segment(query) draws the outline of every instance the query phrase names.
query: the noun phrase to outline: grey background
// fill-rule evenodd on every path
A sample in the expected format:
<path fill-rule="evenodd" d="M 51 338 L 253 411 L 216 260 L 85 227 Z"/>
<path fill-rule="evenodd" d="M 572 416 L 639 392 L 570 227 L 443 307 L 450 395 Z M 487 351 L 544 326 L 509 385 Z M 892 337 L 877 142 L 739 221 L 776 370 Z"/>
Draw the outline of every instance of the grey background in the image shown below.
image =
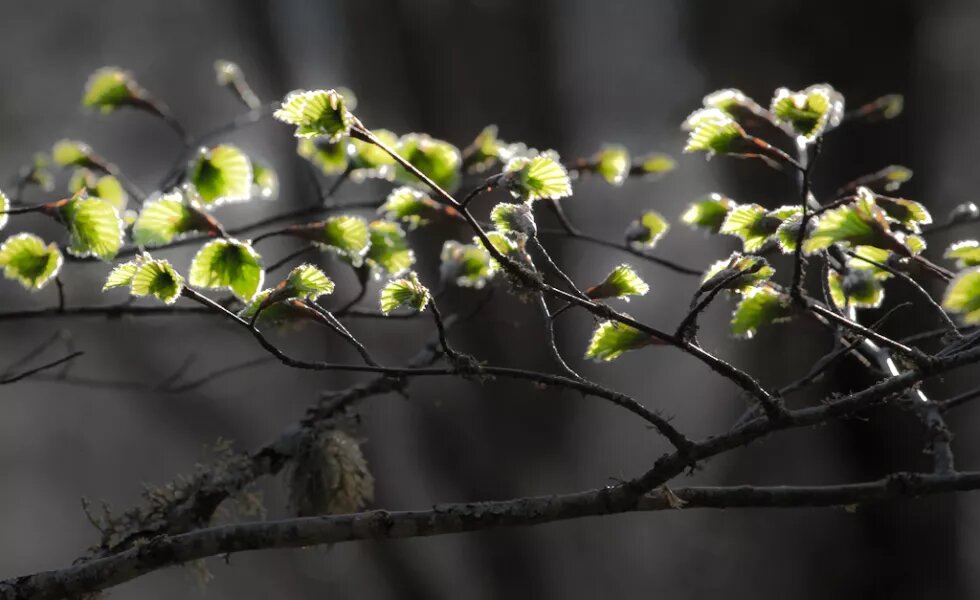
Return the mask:
<path fill-rule="evenodd" d="M 828 141 L 816 177 L 817 190 L 828 193 L 845 181 L 888 164 L 907 164 L 917 175 L 904 192 L 939 213 L 975 196 L 980 6 L 967 0 L 929 2 L 688 2 L 478 0 L 75 2 L 4 2 L 0 26 L 0 168 L 11 177 L 30 156 L 64 135 L 84 139 L 150 189 L 180 149 L 163 125 L 140 114 L 86 115 L 78 107 L 82 86 L 93 68 L 120 64 L 169 104 L 191 132 L 201 132 L 241 111 L 213 82 L 213 59 L 237 60 L 262 99 L 273 99 L 294 88 L 348 85 L 360 96 L 359 116 L 370 126 L 430 133 L 464 146 L 486 123 L 497 123 L 504 138 L 557 149 L 567 158 L 591 154 L 602 142 L 621 142 L 637 153 L 654 149 L 678 156 L 680 169 L 659 183 L 629 182 L 620 190 L 586 180 L 566 206 L 573 220 L 592 233 L 614 238 L 646 207 L 676 220 L 688 201 L 713 190 L 772 207 L 795 200 L 792 180 L 752 163 L 679 156 L 684 138 L 677 125 L 708 91 L 735 85 L 765 103 L 774 88 L 830 81 L 855 105 L 891 91 L 906 94 L 907 112 L 898 122 L 850 129 Z M 189 572 L 171 568 L 113 590 L 119 598 L 383 598 L 796 597 L 969 598 L 978 593 L 977 499 L 966 495 L 848 513 L 833 510 L 686 512 L 610 517 L 507 531 L 316 550 L 251 553 L 209 563 L 217 579 L 199 593 Z M 97 538 L 78 507 L 81 495 L 123 508 L 137 501 L 141 482 L 162 483 L 191 470 L 204 445 L 225 436 L 247 451 L 297 419 L 321 389 L 340 389 L 358 377 L 302 373 L 271 363 L 179 396 L 33 380 L 0 388 L 0 532 L 0 577 L 67 565 Z M 378 482 L 376 506 L 394 508 L 577 490 L 640 473 L 667 447 L 633 417 L 599 401 L 501 381 L 481 387 L 461 380 L 414 382 L 409 398 L 375 398 L 362 406 L 364 446 Z M 117 382 L 157 382 L 192 358 L 192 376 L 262 354 L 250 338 L 209 318 L 3 323 L 0 354 L 7 363 L 62 328 L 87 355 L 71 367 L 74 376 Z M 910 416 L 886 408 L 864 419 L 775 437 L 707 464 L 690 483 L 832 483 L 876 477 L 892 469 L 925 468 L 921 428 Z M 675 351 L 648 348 L 606 366 L 573 362 L 587 374 L 673 416 L 684 431 L 698 438 L 728 427 L 743 405 L 732 386 Z M 727 310 L 719 304 L 704 321 L 702 343 L 777 386 L 798 376 L 831 345 L 821 331 L 804 324 L 771 329 L 749 343 L 726 337 Z M 494 309 L 453 335 L 457 345 L 495 363 L 551 369 L 532 308 L 502 293 Z M 220 209 L 219 218 L 231 225 L 311 202 L 309 183 L 295 160 L 289 129 L 269 121 L 226 138 L 276 165 L 284 182 L 278 202 Z M 647 264 L 637 264 L 653 291 L 627 308 L 637 317 L 668 329 L 680 319 L 696 282 Z M 352 330 L 391 364 L 411 355 L 431 324 L 355 322 Z M 697 266 L 729 253 L 737 244 L 674 227 L 658 252 Z M 556 241 L 551 248 L 576 281 L 594 281 L 626 257 Z M 108 267 L 69 265 L 64 273 L 70 304 L 112 301 L 97 292 Z M 345 348 L 307 335 L 278 340 L 303 357 L 355 360 Z M 958 412 L 955 447 L 961 467 L 976 466 L 975 409 Z M 577 358 L 587 341 L 592 321 L 579 314 L 563 323 L 558 336 L 567 355 Z M 30 296 L 11 282 L 0 289 L 4 310 L 55 303 L 53 288 Z M 444 228 L 438 240 L 415 236 L 422 274 L 433 277 L 441 238 L 465 233 Z M 829 387 L 842 391 L 868 383 L 854 367 L 839 369 Z M 925 388 L 938 398 L 977 376 L 967 371 Z M 263 487 L 270 516 L 283 516 L 283 493 L 275 482 Z M 892 333 L 935 325 L 927 313 L 906 313 Z M 338 280 L 338 303 L 354 284 L 338 265 L 323 262 Z M 13 222 L 53 237 L 60 233 L 38 217 Z M 350 199 L 380 197 L 384 188 L 346 186 Z M 474 295 L 451 294 L 445 310 L 464 310 Z M 193 248 L 168 256 L 185 269 Z M 266 257 L 278 257 L 293 246 L 269 244 Z M 933 240 L 933 256 L 950 238 Z"/>

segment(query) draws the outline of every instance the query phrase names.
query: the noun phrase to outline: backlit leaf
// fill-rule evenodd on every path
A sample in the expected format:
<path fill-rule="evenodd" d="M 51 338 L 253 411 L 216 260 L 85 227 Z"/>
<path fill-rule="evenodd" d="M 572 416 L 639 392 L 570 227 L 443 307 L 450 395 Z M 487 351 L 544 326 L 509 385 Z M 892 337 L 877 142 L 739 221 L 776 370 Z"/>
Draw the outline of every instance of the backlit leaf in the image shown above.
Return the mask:
<path fill-rule="evenodd" d="M 633 221 L 628 228 L 625 235 L 626 241 L 631 245 L 652 249 L 666 233 L 671 228 L 669 224 L 660 213 L 651 210 L 643 213 L 639 219 Z"/>
<path fill-rule="evenodd" d="M 102 260 L 108 260 L 114 257 L 122 246 L 124 225 L 117 209 L 111 203 L 96 197 L 88 197 L 82 192 L 71 199 L 61 207 L 60 213 L 68 227 L 70 238 L 68 253 L 81 257 L 94 256 Z"/>
<path fill-rule="evenodd" d="M 557 155 L 552 152 L 547 152 L 533 157 L 520 157 L 510 160 L 504 168 L 504 184 L 515 197 L 527 201 L 532 201 L 542 199 L 550 199 L 555 200 L 572 195 L 571 183 L 567 171 L 560 161 Z"/>
<path fill-rule="evenodd" d="M 216 206 L 223 203 L 245 201 L 251 198 L 253 182 L 253 173 L 251 159 L 243 152 L 235 146 L 224 144 L 207 149 L 202 149 L 189 168 L 189 179 L 199 194 L 201 203 L 206 207 Z"/>
<path fill-rule="evenodd" d="M 586 290 L 586 294 L 592 299 L 617 298 L 629 301 L 629 296 L 643 296 L 649 291 L 649 285 L 639 277 L 630 265 L 623 264 L 618 266 L 600 283 Z"/>
<path fill-rule="evenodd" d="M 273 115 L 276 119 L 296 126 L 295 136 L 302 138 L 324 137 L 330 142 L 336 143 L 349 135 L 354 117 L 349 113 L 342 95 L 335 90 L 298 91 L 289 94 L 280 107 Z"/>
<path fill-rule="evenodd" d="M 397 308 L 408 307 L 416 311 L 424 311 L 430 300 L 430 294 L 428 289 L 419 282 L 416 272 L 409 272 L 405 278 L 391 280 L 382 290 L 380 296 L 380 307 L 383 314 L 387 315 Z"/>
<path fill-rule="evenodd" d="M 229 289 L 242 300 L 248 301 L 261 289 L 264 273 L 260 257 L 250 244 L 231 239 L 218 239 L 207 243 L 197 253 L 191 262 L 189 281 L 191 285 L 211 289 Z"/>
<path fill-rule="evenodd" d="M 638 349 L 655 343 L 654 339 L 648 334 L 632 327 L 615 321 L 602 321 L 595 330 L 585 353 L 585 358 L 601 361 L 612 361 L 628 351 Z"/>
<path fill-rule="evenodd" d="M 948 285 L 943 302 L 943 307 L 952 312 L 962 315 L 964 322 L 971 325 L 980 324 L 980 267 L 974 267 L 960 272 Z"/>
<path fill-rule="evenodd" d="M 400 138 L 396 148 L 397 153 L 439 186 L 450 193 L 456 189 L 460 180 L 461 158 L 459 150 L 450 143 L 432 138 L 426 134 L 410 133 Z M 401 166 L 395 165 L 395 180 L 404 184 L 424 188 L 425 186 L 421 181 Z"/>
<path fill-rule="evenodd" d="M 20 233 L 6 239 L 0 247 L 0 267 L 3 267 L 5 277 L 19 281 L 26 288 L 33 291 L 41 289 L 56 276 L 63 262 L 63 257 L 56 244 L 52 243 L 46 245 L 42 239 L 32 233 Z"/>
<path fill-rule="evenodd" d="M 762 326 L 787 320 L 792 316 L 792 306 L 789 297 L 766 285 L 751 287 L 744 294 L 734 310 L 731 322 L 731 332 L 737 337 L 749 339 L 753 337 Z"/>

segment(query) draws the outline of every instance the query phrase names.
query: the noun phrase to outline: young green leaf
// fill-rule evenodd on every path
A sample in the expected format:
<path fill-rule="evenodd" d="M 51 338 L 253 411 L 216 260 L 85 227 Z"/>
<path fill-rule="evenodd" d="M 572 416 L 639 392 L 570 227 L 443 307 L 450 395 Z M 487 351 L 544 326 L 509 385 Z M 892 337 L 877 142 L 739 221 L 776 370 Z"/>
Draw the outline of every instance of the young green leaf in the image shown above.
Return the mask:
<path fill-rule="evenodd" d="M 167 304 L 173 304 L 180 297 L 183 287 L 183 279 L 173 268 L 168 261 L 149 259 L 139 264 L 134 273 L 130 282 L 131 294 L 138 297 L 152 296 Z"/>
<path fill-rule="evenodd" d="M 481 173 L 487 171 L 494 165 L 504 160 L 502 157 L 507 145 L 498 138 L 498 129 L 496 125 L 489 125 L 480 132 L 471 144 L 462 150 L 462 162 L 464 170 L 469 173 Z"/>
<path fill-rule="evenodd" d="M 718 233 L 726 218 L 727 214 L 737 206 L 733 200 L 718 193 L 712 193 L 690 204 L 687 209 L 681 216 L 682 221 L 692 227 L 702 229 L 712 233 Z"/>
<path fill-rule="evenodd" d="M 369 224 L 370 245 L 364 257 L 365 264 L 369 266 L 372 273 L 376 278 L 385 273 L 395 278 L 411 268 L 415 261 L 414 252 L 409 248 L 404 230 L 399 224 L 390 221 L 376 220 Z"/>
<path fill-rule="evenodd" d="M 980 266 L 980 243 L 976 240 L 964 240 L 952 244 L 945 252 L 944 257 L 948 259 L 956 259 L 956 264 L 957 268 L 962 269 L 976 266 Z"/>
<path fill-rule="evenodd" d="M 91 147 L 87 144 L 81 141 L 68 139 L 60 139 L 53 145 L 51 155 L 52 159 L 58 166 L 63 167 L 75 166 L 80 167 L 92 167 L 92 162 L 91 157 L 94 153 Z"/>
<path fill-rule="evenodd" d="M 868 245 L 903 252 L 907 255 L 910 251 L 891 231 L 885 213 L 876 203 L 874 195 L 868 188 L 858 188 L 856 201 L 828 211 L 818 217 L 813 230 L 804 242 L 803 251 L 809 254 L 822 250 L 835 243 L 842 243 L 852 245 Z"/>
<path fill-rule="evenodd" d="M 303 264 L 293 269 L 284 281 L 284 289 L 288 290 L 287 297 L 314 301 L 321 296 L 331 294 L 334 290 L 334 282 L 330 279 L 318 268 L 309 264 Z"/>
<path fill-rule="evenodd" d="M 430 300 L 430 292 L 425 286 L 421 284 L 415 272 L 409 272 L 405 278 L 392 280 L 381 290 L 380 299 L 380 309 L 385 316 L 400 307 L 408 307 L 416 311 L 424 311 Z"/>
<path fill-rule="evenodd" d="M 344 172 L 348 167 L 348 152 L 351 142 L 348 138 L 335 142 L 331 142 L 326 138 L 299 138 L 297 145 L 297 153 L 317 167 L 326 175 L 337 175 Z"/>
<path fill-rule="evenodd" d="M 827 282 L 831 298 L 836 306 L 843 309 L 848 306 L 859 308 L 879 308 L 884 300 L 884 290 L 880 281 L 874 277 L 874 273 L 866 269 L 851 269 L 842 277 L 837 271 L 828 271 Z"/>
<path fill-rule="evenodd" d="M 348 147 L 348 157 L 351 170 L 351 178 L 355 181 L 361 181 L 371 178 L 391 180 L 395 174 L 395 160 L 386 152 L 375 144 L 352 138 Z M 395 148 L 398 144 L 398 136 L 389 130 L 381 129 L 375 129 L 372 134 L 389 148 Z"/>
<path fill-rule="evenodd" d="M 764 258 L 756 256 L 745 256 L 735 252 L 728 258 L 716 262 L 707 269 L 703 277 L 700 289 L 704 291 L 709 290 L 731 278 L 725 285 L 725 289 L 740 293 L 744 293 L 753 287 L 770 279 L 775 271 Z"/>
<path fill-rule="evenodd" d="M 41 289 L 56 276 L 63 262 L 63 257 L 56 244 L 52 243 L 45 245 L 44 241 L 36 235 L 28 233 L 20 233 L 6 239 L 0 247 L 0 267 L 4 267 L 4 274 L 7 279 L 13 279 L 18 281 L 26 288 L 33 291 Z"/>
<path fill-rule="evenodd" d="M 631 167 L 630 155 L 627 149 L 620 145 L 605 145 L 592 159 L 595 172 L 602 176 L 610 185 L 621 186 L 629 174 Z"/>
<path fill-rule="evenodd" d="M 614 268 L 610 274 L 600 283 L 586 290 L 586 295 L 592 299 L 619 298 L 628 301 L 630 296 L 643 296 L 649 291 L 649 286 L 638 276 L 630 265 L 623 264 Z"/>
<path fill-rule="evenodd" d="M 26 184 L 32 184 L 37 186 L 44 191 L 49 192 L 54 189 L 54 176 L 48 167 L 49 163 L 48 155 L 42 153 L 35 153 L 33 157 L 32 163 L 26 166 L 19 171 L 20 180 Z"/>
<path fill-rule="evenodd" d="M 730 115 L 716 108 L 707 108 L 696 111 L 686 119 L 684 126 L 690 133 L 683 153 L 706 152 L 710 157 L 716 154 L 725 154 L 735 151 L 735 142 L 747 137 L 745 131 Z"/>
<path fill-rule="evenodd" d="M 251 198 L 253 182 L 253 173 L 251 159 L 243 152 L 235 146 L 224 144 L 207 149 L 202 148 L 197 157 L 192 163 L 188 171 L 190 180 L 200 196 L 201 203 L 206 207 L 216 206 L 223 203 L 245 201 Z"/>
<path fill-rule="evenodd" d="M 839 125 L 843 116 L 844 104 L 844 97 L 827 84 L 815 84 L 798 93 L 785 88 L 777 89 L 773 98 L 770 110 L 776 124 L 806 143 L 811 143 L 826 131 Z"/>
<path fill-rule="evenodd" d="M 207 243 L 198 251 L 191 262 L 189 280 L 191 285 L 212 289 L 229 289 L 242 300 L 248 301 L 258 292 L 262 285 L 264 273 L 260 257 L 250 244 L 231 239 L 218 239 Z"/>
<path fill-rule="evenodd" d="M 350 260 L 356 266 L 360 265 L 362 260 L 370 245 L 370 235 L 368 223 L 362 218 L 351 215 L 338 215 L 321 222 L 297 228 L 292 228 L 294 235 L 308 239 Z"/>
<path fill-rule="evenodd" d="M 511 192 L 514 197 L 527 201 L 533 201 L 543 199 L 550 199 L 555 200 L 573 195 L 571 184 L 567 171 L 560 161 L 558 155 L 553 152 L 547 152 L 533 157 L 519 157 L 511 159 L 504 168 L 504 176 L 503 183 Z"/>
<path fill-rule="evenodd" d="M 921 226 L 931 224 L 933 219 L 925 206 L 920 203 L 906 199 L 877 196 L 876 202 L 884 211 L 889 218 L 899 223 L 906 229 L 914 233 L 921 233 Z"/>
<path fill-rule="evenodd" d="M 946 290 L 942 306 L 952 312 L 962 315 L 965 322 L 971 325 L 980 324 L 980 267 L 975 267 L 962 271 L 951 281 Z"/>
<path fill-rule="evenodd" d="M 666 234 L 670 227 L 669 223 L 664 218 L 660 213 L 651 210 L 643 213 L 639 219 L 633 221 L 627 229 L 625 236 L 626 242 L 633 246 L 638 246 L 650 249 L 654 248 L 661 238 Z"/>
<path fill-rule="evenodd" d="M 86 108 L 97 109 L 104 114 L 108 114 L 117 108 L 130 104 L 144 97 L 146 93 L 132 77 L 129 73 L 116 67 L 104 67 L 95 71 L 87 81 L 81 104 Z"/>
<path fill-rule="evenodd" d="M 116 265 L 110 272 L 102 289 L 103 292 L 120 287 L 126 287 L 130 286 L 137 271 L 142 264 L 152 259 L 149 254 L 143 253 L 132 260 Z"/>
<path fill-rule="evenodd" d="M 70 237 L 68 252 L 73 255 L 81 257 L 94 256 L 102 260 L 109 260 L 117 254 L 124 241 L 124 224 L 116 208 L 108 202 L 96 197 L 88 197 L 82 191 L 61 206 L 60 213 L 69 230 Z"/>
<path fill-rule="evenodd" d="M 437 216 L 445 213 L 444 208 L 425 193 L 415 188 L 407 186 L 401 186 L 391 191 L 384 202 L 378 209 L 378 213 L 390 220 L 403 222 L 411 231 L 430 222 Z"/>
<path fill-rule="evenodd" d="M 208 216 L 195 206 L 187 202 L 180 191 L 176 190 L 169 193 L 158 196 L 145 202 L 133 226 L 133 241 L 140 246 L 157 246 L 167 244 L 192 232 L 208 232 L 212 230 Z"/>
<path fill-rule="evenodd" d="M 628 351 L 633 350 L 658 343 L 653 337 L 646 333 L 627 325 L 614 321 L 602 321 L 595 330 L 585 353 L 585 358 L 601 361 L 612 361 Z"/>
<path fill-rule="evenodd" d="M 879 280 L 885 280 L 892 277 L 892 273 L 875 265 L 874 263 L 887 264 L 892 254 L 890 251 L 872 246 L 856 246 L 852 250 L 856 256 L 849 258 L 847 264 L 849 269 L 863 270 L 871 273 L 873 277 Z"/>
<path fill-rule="evenodd" d="M 750 288 L 746 291 L 734 310 L 731 322 L 731 331 L 736 337 L 748 339 L 753 337 L 763 325 L 781 322 L 789 319 L 792 315 L 792 305 L 789 298 L 768 285 L 762 285 Z"/>
<path fill-rule="evenodd" d="M 460 287 L 468 287 L 478 289 L 483 288 L 496 272 L 495 264 L 490 254 L 483 246 L 476 244 L 463 244 L 454 240 L 447 240 L 444 244 L 440 255 L 441 261 L 440 273 L 444 282 L 451 282 Z"/>
<path fill-rule="evenodd" d="M 258 315 L 258 323 L 264 325 L 282 326 L 288 324 L 301 323 L 311 318 L 311 313 L 296 300 L 288 299 L 269 299 L 278 291 L 272 287 L 259 292 L 238 312 L 238 316 L 246 321 L 251 322 Z"/>
<path fill-rule="evenodd" d="M 746 112 L 757 115 L 764 114 L 765 110 L 752 99 L 739 90 L 732 88 L 726 88 L 711 93 L 705 96 L 702 103 L 705 108 L 714 108 L 722 111 L 737 119 L 739 118 L 741 114 Z"/>
<path fill-rule="evenodd" d="M 264 200 L 274 200 L 278 197 L 279 189 L 279 180 L 277 172 L 270 166 L 253 160 L 252 165 L 253 169 L 252 196 L 256 196 Z"/>
<path fill-rule="evenodd" d="M 532 208 L 527 203 L 515 204 L 503 202 L 496 205 L 491 212 L 490 217 L 497 231 L 507 235 L 524 236 L 528 238 L 533 238 L 538 234 Z"/>
<path fill-rule="evenodd" d="M 280 121 L 297 126 L 294 136 L 301 138 L 325 137 L 329 142 L 336 143 L 348 136 L 354 121 L 346 106 L 344 97 L 334 89 L 329 90 L 299 91 L 289 94 L 279 109 L 274 112 L 273 116 Z"/>
<path fill-rule="evenodd" d="M 660 153 L 652 153 L 638 158 L 634 161 L 632 169 L 635 173 L 638 170 L 642 175 L 652 178 L 657 178 L 665 175 L 676 168 L 676 162 L 671 156 Z"/>
<path fill-rule="evenodd" d="M 119 180 L 114 175 L 105 175 L 98 177 L 87 168 L 80 168 L 75 171 L 69 181 L 69 189 L 73 194 L 83 190 L 90 196 L 95 196 L 112 204 L 120 213 L 125 210 L 128 200 L 128 195 Z"/>
<path fill-rule="evenodd" d="M 457 148 L 447 142 L 435 139 L 425 134 L 411 133 L 402 136 L 396 147 L 397 153 L 409 163 L 446 191 L 453 192 L 458 185 L 461 171 L 461 155 Z M 400 165 L 396 165 L 394 179 L 400 183 L 425 188 L 424 184 Z"/>

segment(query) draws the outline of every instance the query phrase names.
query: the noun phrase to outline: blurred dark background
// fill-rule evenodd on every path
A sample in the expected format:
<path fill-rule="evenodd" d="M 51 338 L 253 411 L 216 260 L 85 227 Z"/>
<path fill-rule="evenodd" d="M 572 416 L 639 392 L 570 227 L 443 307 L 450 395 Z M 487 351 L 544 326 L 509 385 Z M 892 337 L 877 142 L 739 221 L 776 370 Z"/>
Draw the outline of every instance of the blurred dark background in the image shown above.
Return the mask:
<path fill-rule="evenodd" d="M 774 88 L 829 81 L 855 106 L 886 93 L 904 93 L 907 112 L 897 121 L 848 128 L 828 139 L 815 174 L 816 190 L 826 194 L 855 177 L 890 164 L 906 164 L 917 173 L 902 194 L 924 202 L 937 216 L 976 194 L 975 141 L 980 130 L 980 5 L 970 0 L 806 3 L 764 0 L 753 3 L 481 0 L 71 2 L 3 2 L 0 163 L 6 178 L 61 136 L 85 139 L 149 190 L 181 150 L 173 134 L 151 118 L 123 110 L 106 119 L 78 109 L 84 79 L 99 65 L 122 65 L 168 104 L 192 133 L 207 130 L 243 110 L 213 82 L 212 60 L 236 60 L 264 101 L 279 98 L 291 89 L 348 86 L 359 96 L 358 114 L 369 126 L 428 133 L 464 146 L 488 123 L 497 123 L 504 138 L 558 151 L 566 158 L 590 155 L 602 142 L 622 142 L 636 154 L 656 149 L 678 157 L 679 169 L 660 182 L 630 181 L 622 189 L 584 180 L 564 206 L 574 221 L 593 234 L 615 239 L 639 212 L 652 207 L 675 221 L 689 201 L 713 191 L 772 207 L 796 201 L 794 180 L 752 162 L 679 155 L 685 139 L 678 125 L 709 91 L 734 85 L 766 105 Z M 325 550 L 269 551 L 210 561 L 215 578 L 201 593 L 187 570 L 162 571 L 112 591 L 119 598 L 589 598 L 593 597 L 870 598 L 972 598 L 980 591 L 977 499 L 964 495 L 858 510 L 752 510 L 640 514 L 567 522 L 534 528 L 385 543 L 349 544 Z M 125 509 L 138 500 L 141 482 L 163 483 L 192 470 L 204 446 L 223 436 L 245 451 L 268 440 L 297 419 L 322 389 L 341 389 L 359 377 L 296 372 L 271 362 L 181 395 L 32 380 L 0 388 L 0 527 L 5 532 L 0 577 L 67 565 L 98 538 L 78 507 L 81 495 Z M 409 397 L 377 397 L 361 406 L 366 451 L 377 481 L 376 506 L 392 509 L 578 490 L 638 474 L 667 447 L 635 418 L 597 400 L 500 381 L 485 386 L 445 379 L 412 383 Z M 108 382 L 158 382 L 190 360 L 190 377 L 263 354 L 251 338 L 211 318 L 3 322 L 1 358 L 9 364 L 56 331 L 87 354 L 70 367 L 72 376 Z M 911 414 L 884 408 L 852 421 L 777 436 L 709 463 L 684 483 L 822 484 L 874 478 L 895 469 L 928 469 L 922 428 Z M 561 347 L 583 373 L 676 417 L 677 427 L 697 438 L 729 428 L 745 404 L 730 384 L 676 351 L 649 348 L 603 366 L 580 361 L 593 323 L 577 314 L 559 327 Z M 772 328 L 748 342 L 728 338 L 726 305 L 720 302 L 703 322 L 702 343 L 777 386 L 800 376 L 832 343 L 823 331 L 805 323 Z M 534 308 L 500 292 L 494 307 L 453 334 L 456 344 L 490 362 L 551 369 Z M 277 166 L 283 183 L 279 201 L 221 208 L 219 218 L 232 225 L 315 201 L 286 126 L 265 121 L 226 138 Z M 628 307 L 634 316 L 669 329 L 681 319 L 696 281 L 635 261 L 653 291 Z M 430 322 L 377 322 L 352 322 L 352 331 L 390 363 L 407 360 L 430 330 Z M 738 247 L 732 239 L 707 238 L 675 224 L 657 253 L 700 267 Z M 554 239 L 552 252 L 578 282 L 597 280 L 627 257 Z M 63 274 L 71 304 L 110 301 L 98 292 L 107 267 L 68 265 Z M 283 336 L 282 344 L 305 357 L 356 360 L 345 347 L 308 336 Z M 968 407 L 954 415 L 958 465 L 974 466 L 980 450 L 969 432 L 980 414 Z M 800 405 L 871 382 L 859 369 L 845 363 L 817 393 L 794 400 Z M 466 239 L 464 231 L 443 228 L 438 239 L 414 235 L 422 275 L 434 277 L 442 237 Z M 53 287 L 31 296 L 9 281 L 0 292 L 5 309 L 54 304 Z M 937 325 L 928 312 L 905 311 L 887 330 L 897 336 Z M 270 517 L 286 514 L 280 485 L 262 486 Z M 961 373 L 925 387 L 940 398 L 977 374 Z M 339 283 L 337 304 L 356 290 L 339 264 L 322 262 Z M 382 197 L 384 186 L 342 187 L 350 200 Z M 464 312 L 477 296 L 453 292 L 443 310 Z M 185 269 L 192 248 L 168 256 Z M 271 259 L 293 248 L 285 243 L 263 252 Z M 931 239 L 933 258 L 953 238 Z M 41 219 L 21 222 L 56 235 Z M 32 190 L 28 202 L 47 198 Z"/>

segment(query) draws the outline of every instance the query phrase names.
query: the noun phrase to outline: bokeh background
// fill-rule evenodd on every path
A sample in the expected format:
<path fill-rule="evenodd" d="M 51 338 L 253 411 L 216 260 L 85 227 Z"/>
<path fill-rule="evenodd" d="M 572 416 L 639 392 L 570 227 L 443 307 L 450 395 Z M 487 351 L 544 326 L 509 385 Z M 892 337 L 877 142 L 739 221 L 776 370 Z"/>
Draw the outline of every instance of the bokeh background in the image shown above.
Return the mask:
<path fill-rule="evenodd" d="M 261 98 L 272 101 L 292 89 L 349 85 L 361 99 L 358 114 L 369 126 L 428 133 L 464 146 L 485 125 L 496 122 L 504 138 L 557 149 L 565 158 L 590 155 L 603 142 L 621 142 L 635 152 L 664 151 L 679 157 L 679 169 L 660 182 L 630 181 L 622 189 L 584 180 L 565 206 L 572 220 L 592 234 L 617 239 L 631 219 L 650 207 L 675 220 L 688 202 L 712 190 L 771 207 L 796 201 L 793 179 L 750 162 L 681 155 L 680 122 L 709 91 L 735 85 L 765 104 L 774 89 L 827 81 L 844 93 L 852 107 L 886 93 L 904 93 L 907 112 L 897 121 L 845 129 L 828 139 L 814 179 L 818 193 L 889 164 L 907 164 L 917 175 L 903 191 L 940 215 L 959 202 L 976 198 L 980 87 L 980 5 L 970 0 L 805 3 L 768 0 L 740 3 L 557 0 L 197 1 L 5 2 L 0 22 L 0 165 L 6 178 L 61 136 L 84 139 L 150 190 L 180 152 L 178 140 L 156 120 L 124 110 L 105 119 L 78 109 L 86 75 L 101 65 L 122 65 L 168 104 L 192 133 L 207 130 L 242 111 L 213 81 L 213 59 L 238 61 Z M 636 514 L 450 537 L 247 554 L 208 563 L 216 578 L 199 592 L 194 575 L 180 568 L 158 572 L 112 591 L 119 598 L 555 598 L 636 597 L 827 598 L 972 598 L 980 592 L 980 504 L 965 494 L 860 510 L 753 510 Z M 211 318 L 2 322 L 1 367 L 60 331 L 63 343 L 87 351 L 69 370 L 74 386 L 41 377 L 0 388 L 0 531 L 0 577 L 65 566 L 98 538 L 79 508 L 81 496 L 125 508 L 137 502 L 142 483 L 162 483 L 192 471 L 205 446 L 222 436 L 246 451 L 274 437 L 325 389 L 341 389 L 358 376 L 296 372 L 271 361 L 179 396 L 143 390 L 189 364 L 188 379 L 263 354 L 250 337 Z M 377 485 L 376 505 L 390 510 L 596 487 L 643 471 L 667 447 L 635 417 L 597 400 L 515 384 L 442 380 L 413 382 L 408 397 L 384 396 L 361 405 L 361 433 Z M 813 484 L 858 481 L 899 469 L 928 469 L 921 425 L 908 414 L 888 407 L 844 423 L 779 435 L 714 461 L 681 483 Z M 577 314 L 559 326 L 561 348 L 584 373 L 671 415 L 694 438 L 728 429 L 745 404 L 732 386 L 679 352 L 651 348 L 602 366 L 579 361 L 593 323 Z M 702 343 L 775 386 L 797 378 L 832 345 L 822 330 L 803 324 L 772 328 L 750 342 L 731 341 L 726 332 L 728 304 L 720 301 L 703 321 Z M 494 363 L 551 369 L 534 308 L 500 292 L 492 309 L 452 334 L 456 345 Z M 218 218 L 231 225 L 315 202 L 307 174 L 295 156 L 289 128 L 266 121 L 225 138 L 276 165 L 283 183 L 279 201 L 222 208 Z M 635 261 L 653 291 L 628 307 L 633 315 L 670 330 L 680 319 L 697 281 Z M 429 321 L 352 321 L 353 332 L 390 364 L 408 359 L 431 329 Z M 676 225 L 658 247 L 659 254 L 701 267 L 737 247 L 732 239 L 710 239 Z M 577 282 L 595 281 L 627 257 L 553 238 L 548 246 Z M 106 266 L 72 264 L 64 271 L 69 305 L 116 301 L 98 293 Z M 357 359 L 334 339 L 307 335 L 276 338 L 293 352 L 311 358 Z M 423 276 L 434 277 L 442 238 L 466 239 L 463 229 L 437 228 L 413 235 Z M 958 465 L 975 466 L 980 453 L 971 431 L 980 413 L 967 406 L 954 416 Z M 843 364 L 819 390 L 794 402 L 811 403 L 830 390 L 845 391 L 870 383 L 854 365 Z M 10 281 L 0 288 L 4 310 L 56 303 L 54 288 L 30 296 Z M 895 336 L 936 325 L 929 312 L 910 309 L 888 327 Z M 927 385 L 927 393 L 940 397 L 977 378 L 973 370 Z M 269 516 L 284 516 L 284 492 L 275 481 L 262 485 Z M 356 291 L 341 265 L 320 257 L 338 283 L 337 304 Z M 383 197 L 384 187 L 347 185 L 341 193 L 352 201 Z M 464 312 L 477 296 L 452 292 L 443 310 Z M 14 222 L 53 237 L 60 234 L 38 217 Z M 295 247 L 278 241 L 262 252 L 272 259 Z M 189 249 L 168 255 L 180 267 L 190 262 Z M 951 237 L 932 239 L 934 257 Z"/>

